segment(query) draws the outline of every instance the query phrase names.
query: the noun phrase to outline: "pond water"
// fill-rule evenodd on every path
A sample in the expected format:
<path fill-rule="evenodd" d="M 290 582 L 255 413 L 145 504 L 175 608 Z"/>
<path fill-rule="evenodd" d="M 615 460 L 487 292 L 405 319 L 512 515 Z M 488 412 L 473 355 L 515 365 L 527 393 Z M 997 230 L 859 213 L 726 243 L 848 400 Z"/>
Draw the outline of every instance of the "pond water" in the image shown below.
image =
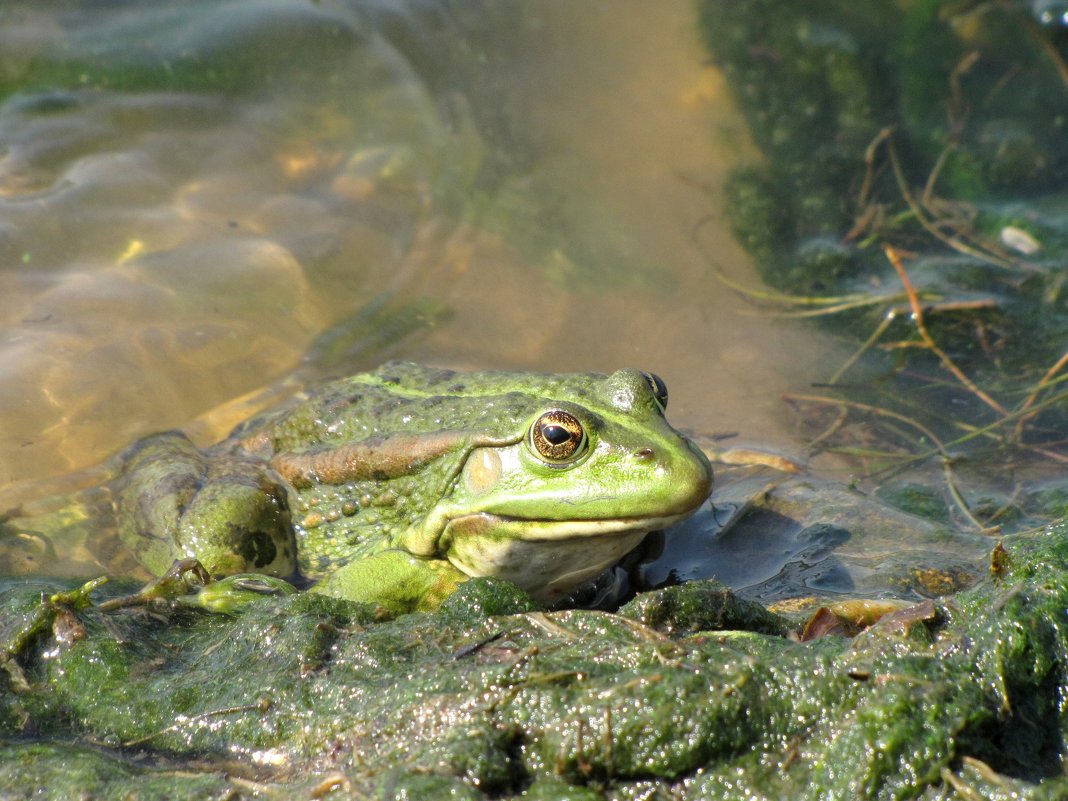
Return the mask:
<path fill-rule="evenodd" d="M 757 307 L 721 280 L 760 289 L 757 268 L 731 228 L 728 179 L 747 165 L 763 170 L 778 128 L 752 130 L 723 71 L 700 38 L 698 6 L 688 0 L 505 1 L 243 0 L 71 3 L 8 2 L 0 10 L 0 508 L 99 479 L 92 468 L 146 432 L 181 427 L 204 445 L 218 440 L 242 419 L 320 380 L 402 358 L 448 367 L 608 372 L 626 365 L 656 372 L 671 386 L 670 421 L 705 445 L 753 448 L 804 462 L 806 441 L 782 395 L 829 380 L 860 341 L 855 330 L 840 341 L 813 325 Z M 767 581 L 790 559 L 811 549 L 796 527 L 773 541 L 758 569 L 746 556 L 732 569 L 739 582 Z M 726 560 L 722 551 L 696 556 L 714 528 L 707 509 L 667 571 L 693 578 L 709 571 L 677 564 Z M 791 36 L 842 60 L 856 49 L 801 19 Z M 825 454 L 808 464 L 813 474 L 848 480 L 855 464 Z M 815 218 L 822 198 L 805 188 L 787 200 Z M 851 144 L 858 180 L 863 162 L 865 139 Z M 872 292 L 885 292 L 885 277 L 866 276 Z M 726 41 L 736 20 L 721 8 Z M 774 64 L 769 55 L 751 45 L 744 53 Z M 1028 233 L 1012 223 L 1013 235 L 1029 247 Z M 739 483 L 759 494 L 762 476 Z"/>
<path fill-rule="evenodd" d="M 607 371 L 630 364 L 661 373 L 671 386 L 673 422 L 705 435 L 730 431 L 773 448 L 795 446 L 778 396 L 814 376 L 830 358 L 828 343 L 810 329 L 755 314 L 710 274 L 710 257 L 741 280 L 752 280 L 752 268 L 722 222 L 720 183 L 730 167 L 753 155 L 721 74 L 705 63 L 690 2 L 499 3 L 309 3 L 293 2 L 9 4 L 0 13 L 0 48 L 6 97 L 0 109 L 0 483 L 24 482 L 90 466 L 145 432 L 185 425 L 238 397 L 291 379 L 279 395 L 320 375 L 357 371 L 390 356 L 450 366 Z M 249 406 L 210 417 L 197 434 L 206 442 L 224 433 Z M 324 331 L 343 345 L 308 350 Z"/>

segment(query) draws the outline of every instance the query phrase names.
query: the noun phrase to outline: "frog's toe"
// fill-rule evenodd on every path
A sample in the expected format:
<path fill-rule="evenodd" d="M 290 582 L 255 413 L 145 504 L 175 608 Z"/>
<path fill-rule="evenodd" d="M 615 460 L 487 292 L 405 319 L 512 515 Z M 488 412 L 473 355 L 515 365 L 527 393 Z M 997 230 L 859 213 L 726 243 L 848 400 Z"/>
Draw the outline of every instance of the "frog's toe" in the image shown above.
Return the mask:
<path fill-rule="evenodd" d="M 175 560 L 167 572 L 147 584 L 137 592 L 129 595 L 111 599 L 100 604 L 99 608 L 104 611 L 133 606 L 144 606 L 155 602 L 180 600 L 189 594 L 194 586 L 208 584 L 211 580 L 206 570 L 197 559 L 190 558 Z"/>
<path fill-rule="evenodd" d="M 244 573 L 230 576 L 205 584 L 196 595 L 183 598 L 181 602 L 197 606 L 207 611 L 226 614 L 236 611 L 249 602 L 268 595 L 287 595 L 297 592 L 296 588 L 288 582 L 280 578 L 259 574 Z"/>

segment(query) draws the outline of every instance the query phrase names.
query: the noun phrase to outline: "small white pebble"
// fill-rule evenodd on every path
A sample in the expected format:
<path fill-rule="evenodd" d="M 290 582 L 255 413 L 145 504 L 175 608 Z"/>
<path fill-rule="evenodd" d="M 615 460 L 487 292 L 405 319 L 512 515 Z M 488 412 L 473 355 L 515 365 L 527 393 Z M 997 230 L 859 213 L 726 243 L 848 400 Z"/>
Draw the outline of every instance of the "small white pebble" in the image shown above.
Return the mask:
<path fill-rule="evenodd" d="M 1040 243 L 1030 234 L 1025 230 L 1012 226 L 1006 226 L 1001 229 L 999 237 L 1002 244 L 1025 255 L 1029 255 L 1037 252 L 1041 247 Z"/>

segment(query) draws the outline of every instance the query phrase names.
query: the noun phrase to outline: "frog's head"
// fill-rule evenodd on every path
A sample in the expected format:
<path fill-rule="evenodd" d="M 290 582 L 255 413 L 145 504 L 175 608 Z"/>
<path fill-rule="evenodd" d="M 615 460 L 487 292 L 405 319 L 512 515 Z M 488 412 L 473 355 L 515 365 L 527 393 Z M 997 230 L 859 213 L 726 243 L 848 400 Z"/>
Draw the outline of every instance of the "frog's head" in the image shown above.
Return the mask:
<path fill-rule="evenodd" d="M 712 467 L 696 445 L 673 429 L 664 418 L 668 390 L 658 377 L 629 368 L 607 376 L 547 377 L 545 387 L 525 386 L 509 395 L 525 412 L 504 414 L 516 429 L 480 443 L 476 437 L 448 487 L 448 491 L 405 547 L 413 551 L 446 556 L 456 567 L 471 576 L 497 575 L 515 582 L 541 600 L 554 600 L 608 567 L 639 543 L 643 536 L 692 514 L 707 498 L 712 488 Z"/>

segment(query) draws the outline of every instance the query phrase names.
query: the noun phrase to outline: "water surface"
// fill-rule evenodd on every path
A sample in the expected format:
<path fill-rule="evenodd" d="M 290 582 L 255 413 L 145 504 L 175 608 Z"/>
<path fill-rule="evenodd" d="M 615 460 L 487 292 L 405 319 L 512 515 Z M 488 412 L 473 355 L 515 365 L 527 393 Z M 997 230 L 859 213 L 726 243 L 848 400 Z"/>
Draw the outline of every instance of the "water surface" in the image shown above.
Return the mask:
<path fill-rule="evenodd" d="M 185 424 L 219 405 L 316 365 L 301 361 L 315 337 L 388 297 L 394 315 L 428 299 L 445 308 L 432 332 L 385 347 L 356 346 L 329 371 L 359 370 L 388 355 L 462 367 L 606 370 L 632 364 L 661 373 L 671 385 L 674 421 L 701 433 L 737 431 L 751 441 L 789 443 L 778 395 L 826 358 L 826 344 L 808 330 L 755 315 L 709 274 L 709 256 L 743 279 L 751 267 L 722 225 L 717 189 L 731 166 L 752 155 L 721 76 L 704 62 L 690 2 L 442 4 L 294 3 L 102 3 L 79 12 L 62 3 L 9 4 L 0 14 L 0 37 L 8 93 L 0 109 L 0 321 L 0 482 L 31 480 L 91 465 L 143 432 Z M 234 421 L 225 415 L 201 437 L 215 437 Z"/>

